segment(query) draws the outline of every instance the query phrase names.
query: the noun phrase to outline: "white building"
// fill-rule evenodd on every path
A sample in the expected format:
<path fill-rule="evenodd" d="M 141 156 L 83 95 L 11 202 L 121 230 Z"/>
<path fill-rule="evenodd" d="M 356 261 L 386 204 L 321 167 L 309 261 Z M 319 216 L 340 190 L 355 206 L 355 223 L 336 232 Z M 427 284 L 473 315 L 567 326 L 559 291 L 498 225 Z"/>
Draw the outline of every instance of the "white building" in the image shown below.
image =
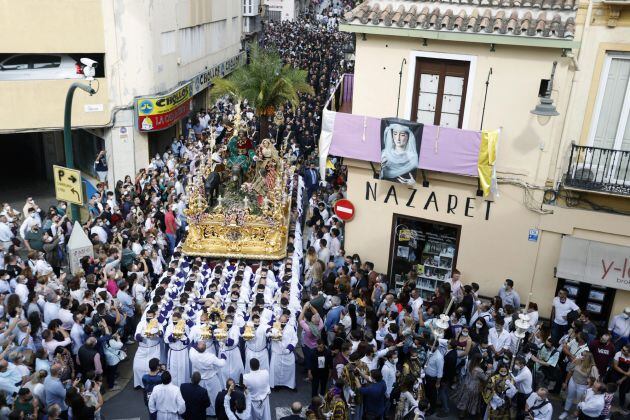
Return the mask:
<path fill-rule="evenodd" d="M 50 3 L 33 0 L 22 0 L 18 2 L 4 1 L 0 22 L 0 60 L 27 61 L 22 68 L 12 72 L 0 70 L 0 109 L 0 146 L 7 150 L 17 152 L 15 166 L 37 171 L 40 179 L 50 178 L 52 164 L 65 164 L 62 134 L 65 95 L 74 77 L 82 77 L 75 73 L 74 62 L 83 57 L 89 57 L 99 62 L 95 81 L 91 85 L 98 91 L 93 97 L 77 89 L 73 103 L 72 120 L 76 166 L 86 175 L 93 174 L 93 164 L 97 151 L 104 147 L 107 153 L 110 183 L 136 173 L 149 162 L 149 155 L 163 151 L 167 144 L 181 129 L 181 121 L 191 110 L 206 106 L 206 91 L 211 77 L 230 73 L 244 58 L 241 45 L 243 30 L 243 4 L 228 0 L 134 0 L 60 0 Z M 42 72 L 38 67 L 56 67 L 60 72 Z M 27 71 L 31 72 L 22 80 L 15 80 L 15 75 Z M 42 64 L 37 61 L 43 57 L 51 62 Z"/>
<path fill-rule="evenodd" d="M 263 0 L 268 9 L 268 19 L 275 22 L 282 21 L 292 21 L 299 17 L 308 10 L 309 2 L 308 0 Z"/>

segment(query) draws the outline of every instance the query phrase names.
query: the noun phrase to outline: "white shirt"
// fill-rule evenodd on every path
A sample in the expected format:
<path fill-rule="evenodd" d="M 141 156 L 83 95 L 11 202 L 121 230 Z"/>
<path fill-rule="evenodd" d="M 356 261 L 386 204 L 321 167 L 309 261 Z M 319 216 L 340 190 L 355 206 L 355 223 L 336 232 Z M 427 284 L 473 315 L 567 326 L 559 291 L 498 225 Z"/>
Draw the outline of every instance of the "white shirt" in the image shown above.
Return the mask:
<path fill-rule="evenodd" d="M 410 299 L 411 306 L 412 308 L 412 318 L 416 321 L 420 320 L 419 319 L 419 314 L 422 309 L 423 301 L 423 300 L 419 295 L 418 298 L 414 300 L 415 299 Z"/>
<path fill-rule="evenodd" d="M 103 227 L 96 225 L 91 228 L 90 233 L 92 234 L 96 234 L 98 237 L 100 242 L 103 243 L 107 243 L 107 233 Z"/>
<path fill-rule="evenodd" d="M 14 236 L 14 235 L 9 226 L 5 223 L 0 222 L 0 242 L 9 242 Z"/>
<path fill-rule="evenodd" d="M 595 394 L 592 389 L 589 388 L 586 392 L 585 396 L 584 401 L 578 404 L 578 408 L 582 411 L 583 414 L 591 417 L 595 417 L 599 416 L 604 408 L 605 404 L 604 394 Z"/>
<path fill-rule="evenodd" d="M 83 328 L 80 324 L 74 323 L 71 329 L 70 335 L 72 342 L 72 352 L 74 355 L 78 354 L 79 349 L 84 343 L 86 336 Z"/>
<path fill-rule="evenodd" d="M 489 331 L 488 338 L 489 345 L 493 346 L 495 351 L 506 350 L 510 348 L 511 340 L 510 334 L 504 329 L 502 330 L 500 336 L 495 328 L 491 328 Z"/>
<path fill-rule="evenodd" d="M 194 348 L 189 349 L 189 357 L 193 371 L 199 371 L 201 375 L 202 380 L 207 380 L 212 378 L 217 375 L 219 369 L 225 366 L 226 362 L 224 359 L 220 359 L 216 356 L 208 349 L 203 353 L 198 351 Z"/>
<path fill-rule="evenodd" d="M 567 298 L 563 304 L 558 297 L 554 297 L 552 306 L 555 310 L 554 318 L 553 322 L 554 322 L 558 325 L 567 325 L 566 315 L 573 310 L 577 310 L 579 309 L 573 300 Z"/>
<path fill-rule="evenodd" d="M 383 366 L 382 371 L 382 377 L 385 382 L 386 386 L 386 397 L 389 398 L 393 388 L 393 386 L 396 381 L 396 367 L 393 363 L 388 360 Z"/>
<path fill-rule="evenodd" d="M 18 296 L 19 295 L 22 305 L 25 305 L 28 300 L 28 296 L 29 292 L 28 287 L 24 284 L 19 283 L 16 285 L 15 292 Z"/>
<path fill-rule="evenodd" d="M 526 403 L 533 416 L 533 420 L 552 420 L 553 410 L 553 405 L 546 399 L 547 403 L 541 406 L 543 400 L 536 393 L 532 393 L 527 399 Z M 532 411 L 532 408 L 538 406 L 540 407 Z"/>
<path fill-rule="evenodd" d="M 168 385 L 160 384 L 155 386 L 149 398 L 148 407 L 151 413 L 157 413 L 157 420 L 178 419 L 186 410 L 185 402 L 181 394 L 180 388 L 170 382 Z"/>
<path fill-rule="evenodd" d="M 623 337 L 628 337 L 630 334 L 630 317 L 625 318 L 624 314 L 620 314 L 613 317 L 609 325 L 609 331 L 618 336 Z"/>
<path fill-rule="evenodd" d="M 518 392 L 528 395 L 532 392 L 532 375 L 530 370 L 525 365 L 514 378 L 516 387 Z"/>
<path fill-rule="evenodd" d="M 62 327 L 66 330 L 70 330 L 74 324 L 73 315 L 69 310 L 65 309 L 59 309 L 58 313 L 58 317 L 62 322 Z"/>
<path fill-rule="evenodd" d="M 45 302 L 44 307 L 43 313 L 44 317 L 44 321 L 47 325 L 48 324 L 54 319 L 59 319 L 59 305 L 55 303 L 47 302 Z"/>

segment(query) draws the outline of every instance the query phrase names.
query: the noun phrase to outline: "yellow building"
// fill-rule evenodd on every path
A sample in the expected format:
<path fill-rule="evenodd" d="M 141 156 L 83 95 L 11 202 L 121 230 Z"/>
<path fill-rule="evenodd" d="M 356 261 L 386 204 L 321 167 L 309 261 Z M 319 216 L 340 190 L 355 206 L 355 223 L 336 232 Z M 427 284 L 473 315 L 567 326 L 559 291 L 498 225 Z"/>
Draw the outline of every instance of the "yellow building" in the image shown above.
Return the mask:
<path fill-rule="evenodd" d="M 495 168 L 499 194 L 481 197 L 477 178 L 452 171 L 419 170 L 415 186 L 378 179 L 379 152 L 365 152 L 381 145 L 365 144 L 369 118 L 364 119 L 362 140 L 359 132 L 333 141 L 358 146 L 343 156 L 348 169 L 348 198 L 355 206 L 355 218 L 345 226 L 345 252 L 358 254 L 399 284 L 411 268 L 420 271 L 419 285 L 427 296 L 458 267 L 466 283 L 479 282 L 481 295 L 494 297 L 506 278 L 513 279 L 524 305 L 530 296 L 545 317 L 550 315 L 552 298 L 559 287 L 566 286 L 577 303 L 591 312 L 594 320 L 604 322 L 630 304 L 630 88 L 630 2 L 575 2 L 571 0 L 474 0 L 466 2 L 367 0 L 346 15 L 341 30 L 356 33 L 354 83 L 344 82 L 344 89 L 353 84 L 351 102 L 342 103 L 340 108 L 357 116 L 381 118 L 397 116 L 426 124 L 421 146 L 429 156 L 443 146 L 439 137 L 451 134 L 463 142 L 480 140 L 479 130 L 500 130 Z M 560 115 L 545 117 L 530 113 L 546 94 Z M 344 95 L 338 94 L 335 101 L 336 111 Z M 462 143 L 456 150 L 467 150 L 467 144 Z"/>
<path fill-rule="evenodd" d="M 189 0 L 181 1 L 63 0 L 53 2 L 0 0 L 0 31 L 0 106 L 0 143 L 4 151 L 16 158 L 13 164 L 15 171 L 7 171 L 2 175 L 19 175 L 21 169 L 28 168 L 39 179 L 50 179 L 52 164 L 64 164 L 62 133 L 65 96 L 71 83 L 82 80 L 80 59 L 86 57 L 97 61 L 96 78 L 91 84 L 98 92 L 92 96 L 77 90 L 73 101 L 72 124 L 74 131 L 75 165 L 87 174 L 94 174 L 93 164 L 97 151 L 104 148 L 107 153 L 110 185 L 128 175 L 133 176 L 150 162 L 148 156 L 163 152 L 173 137 L 181 131 L 181 120 L 191 112 L 205 106 L 207 88 L 212 77 L 229 73 L 244 59 L 241 42 L 244 22 L 242 16 L 247 15 L 247 35 L 259 30 L 258 7 L 245 7 L 252 2 Z M 169 106 L 149 108 L 146 104 L 159 102 Z M 155 121 L 155 125 L 141 124 L 148 117 Z M 146 106 L 138 110 L 140 102 Z"/>

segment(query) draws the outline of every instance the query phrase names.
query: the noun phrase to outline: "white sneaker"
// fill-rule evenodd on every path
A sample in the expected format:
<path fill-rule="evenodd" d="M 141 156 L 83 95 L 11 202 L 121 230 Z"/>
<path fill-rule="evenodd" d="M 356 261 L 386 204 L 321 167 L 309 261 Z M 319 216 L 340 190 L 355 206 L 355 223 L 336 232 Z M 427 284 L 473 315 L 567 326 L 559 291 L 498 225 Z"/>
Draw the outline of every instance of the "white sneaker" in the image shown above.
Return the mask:
<path fill-rule="evenodd" d="M 569 413 L 565 411 L 563 411 L 558 418 L 560 420 L 562 420 L 568 417 Z"/>

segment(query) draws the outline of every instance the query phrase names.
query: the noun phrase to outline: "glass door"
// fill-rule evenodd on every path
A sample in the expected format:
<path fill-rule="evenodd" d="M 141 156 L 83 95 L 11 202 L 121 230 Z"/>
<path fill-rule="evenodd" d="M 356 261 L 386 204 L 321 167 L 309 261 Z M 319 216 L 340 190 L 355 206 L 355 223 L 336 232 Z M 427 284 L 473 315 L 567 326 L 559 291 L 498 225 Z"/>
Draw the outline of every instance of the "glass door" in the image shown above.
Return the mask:
<path fill-rule="evenodd" d="M 445 281 L 451 278 L 452 271 L 456 266 L 457 252 L 461 227 L 457 225 L 447 224 L 395 214 L 393 219 L 389 274 L 392 288 L 400 289 L 408 279 L 408 274 L 413 270 L 417 275 L 416 285 L 421 291 L 421 295 L 423 299 L 431 298 L 435 290 Z"/>

